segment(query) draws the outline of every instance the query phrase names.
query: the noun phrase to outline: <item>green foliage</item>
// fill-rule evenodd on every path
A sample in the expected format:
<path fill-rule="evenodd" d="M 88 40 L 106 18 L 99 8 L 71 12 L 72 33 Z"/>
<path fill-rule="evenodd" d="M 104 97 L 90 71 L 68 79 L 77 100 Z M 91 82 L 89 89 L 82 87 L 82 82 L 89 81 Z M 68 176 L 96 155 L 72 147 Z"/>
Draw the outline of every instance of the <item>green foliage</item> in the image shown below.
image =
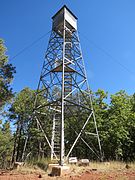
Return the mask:
<path fill-rule="evenodd" d="M 132 154 L 129 155 L 129 149 L 131 152 L 131 147 L 133 142 L 130 131 L 132 128 L 134 123 L 130 121 L 129 120 L 129 119 L 132 115 L 132 105 L 131 103 L 132 97 L 127 95 L 125 91 L 119 91 L 119 92 L 113 95 L 111 95 L 111 101 L 110 106 L 105 110 L 107 111 L 103 111 L 102 122 L 103 122 L 101 126 L 100 122 L 99 124 L 102 131 L 99 132 L 101 137 L 102 147 L 104 153 L 105 159 L 109 159 L 124 160 L 131 160 L 135 158 L 134 154 L 130 155 Z M 133 118 L 132 119 L 134 122 L 135 120 L 134 118 Z"/>
<path fill-rule="evenodd" d="M 127 95 L 126 91 L 120 91 L 110 97 L 110 104 L 107 104 L 106 101 L 108 97 L 108 93 L 104 92 L 104 91 L 100 89 L 94 94 L 93 92 L 93 103 L 96 116 L 97 124 L 100 137 L 101 141 L 102 151 L 104 156 L 104 160 L 123 160 L 128 161 L 135 160 L 135 151 L 134 153 L 135 145 L 134 135 L 135 133 L 135 113 L 134 109 L 135 105 L 135 95 L 131 96 Z M 31 121 L 31 116 L 33 112 L 34 103 L 35 95 L 35 91 L 26 88 L 16 95 L 16 96 L 10 110 L 11 114 L 10 118 L 14 121 L 18 129 L 17 129 L 15 137 L 17 146 L 15 148 L 19 155 L 15 155 L 17 160 L 21 160 L 22 156 L 23 152 L 23 148 L 26 141 L 26 137 L 28 138 L 29 142 L 26 149 L 26 155 L 30 153 L 30 159 L 34 157 L 37 161 L 39 158 L 50 157 L 50 149 L 48 146 L 43 133 L 37 125 L 36 120 Z M 81 108 L 73 108 L 73 116 L 68 118 L 68 121 L 65 121 L 65 149 L 67 153 L 71 147 L 77 135 L 75 132 L 80 132 L 81 129 L 88 116 L 87 112 Z M 52 118 L 48 110 L 46 108 L 42 109 L 39 109 L 40 115 L 39 114 L 40 122 L 48 137 L 51 139 L 52 121 L 51 123 Z M 71 155 L 80 158 L 84 158 L 95 159 L 95 156 L 80 139 L 77 143 Z M 97 139 L 92 136 L 87 135 L 85 132 L 95 133 L 94 122 L 90 121 L 81 136 L 94 150 L 98 149 Z M 39 105 L 44 103 L 45 105 L 46 100 L 42 98 L 43 96 L 38 98 L 37 102 Z M 60 91 L 55 89 L 54 93 L 56 94 Z M 75 102 L 77 96 L 74 96 Z M 90 102 L 87 100 L 86 105 Z M 42 163 L 38 162 L 42 167 Z M 59 96 L 55 98 L 59 98 Z"/>
<path fill-rule="evenodd" d="M 14 76 L 15 71 L 15 67 L 13 67 L 11 63 L 10 65 L 8 61 L 8 57 L 6 54 L 7 49 L 6 48 L 2 39 L 0 39 L 0 119 L 1 117 L 0 122 L 0 166 L 1 168 L 5 168 L 10 165 L 11 158 L 13 149 L 13 142 L 14 142 L 12 134 L 11 135 L 10 123 L 6 121 L 5 121 L 4 117 L 5 118 L 7 114 L 4 110 L 4 106 L 8 103 L 12 101 L 11 100 L 14 95 L 10 86 Z M 4 120 L 4 124 L 3 122 Z"/>
<path fill-rule="evenodd" d="M 10 88 L 10 83 L 12 82 L 14 73 L 15 73 L 15 67 L 13 67 L 11 63 L 10 65 L 8 62 L 8 56 L 6 54 L 6 47 L 4 46 L 4 42 L 1 38 L 0 40 L 0 107 L 4 106 L 6 103 L 10 101 L 10 100 L 13 96 L 12 88 Z"/>
<path fill-rule="evenodd" d="M 9 122 L 5 122 L 0 129 L 0 166 L 1 168 L 5 168 L 10 165 L 11 159 L 13 148 L 13 137 L 11 133 L 10 126 Z"/>
<path fill-rule="evenodd" d="M 31 113 L 32 115 L 32 111 L 34 107 L 34 103 L 33 105 L 34 99 L 35 91 L 29 89 L 29 88 L 25 88 L 19 93 L 18 93 L 14 99 L 13 103 L 10 109 L 11 114 L 12 112 L 11 116 L 12 114 L 11 118 L 14 119 L 19 116 L 23 116 L 23 120 L 24 119 L 29 116 Z M 25 118 L 24 117 L 25 115 Z"/>
<path fill-rule="evenodd" d="M 34 104 L 36 93 L 35 91 L 28 88 L 24 88 L 21 92 L 17 94 L 14 100 L 10 109 L 10 118 L 14 123 L 17 127 L 15 138 L 14 156 L 16 161 L 22 161 L 27 155 L 27 154 L 31 153 L 31 156 L 36 158 L 42 154 L 41 156 L 45 156 L 44 155 L 43 147 L 47 145 L 44 139 L 44 135 L 42 131 L 40 129 L 39 131 L 39 126 L 37 123 L 36 119 L 32 119 L 33 115 Z M 51 135 L 51 131 L 48 116 L 45 115 L 46 114 L 46 110 L 44 107 L 44 111 L 40 108 L 39 111 L 41 113 L 43 112 L 44 114 L 40 114 L 40 123 L 42 124 L 43 129 L 48 133 L 45 133 L 49 136 Z M 39 105 L 46 102 L 42 97 L 38 97 L 37 102 Z M 24 149 L 25 144 L 26 146 L 26 152 Z M 29 141 L 29 143 L 26 142 Z M 25 154 L 25 155 L 22 154 L 26 153 Z M 11 160 L 14 161 L 14 159 Z"/>
<path fill-rule="evenodd" d="M 105 160 L 118 160 L 131 161 L 135 160 L 135 137 L 134 139 L 135 131 L 135 92 L 133 95 L 129 96 L 126 92 L 122 90 L 110 96 L 110 104 L 107 103 L 108 93 L 103 90 L 99 89 L 95 93 L 91 92 L 92 93 L 93 105 L 96 116 L 97 125 L 100 137 L 103 155 Z M 40 129 L 38 124 L 35 119 L 32 119 L 34 110 L 34 106 L 36 91 L 32 90 L 28 88 L 25 88 L 14 97 L 13 102 L 9 111 L 9 118 L 13 123 L 16 128 L 16 133 L 12 135 L 9 122 L 6 121 L 4 124 L 0 118 L 0 167 L 7 167 L 11 160 L 12 155 L 12 162 L 15 160 L 19 161 L 24 160 L 29 153 L 32 160 L 34 158 L 38 166 L 42 167 L 43 169 L 46 168 L 46 164 L 42 163 L 42 158 L 50 156 L 50 149 L 47 144 L 44 138 L 44 133 Z M 8 63 L 8 57 L 6 54 L 6 48 L 2 39 L 0 39 L 0 112 L 5 105 L 10 102 L 14 95 L 10 86 L 14 76 L 15 71 L 15 67 Z M 67 153 L 72 145 L 76 136 L 77 136 L 76 132 L 80 132 L 81 128 L 88 116 L 88 113 L 80 107 L 73 107 L 72 112 L 72 117 L 68 117 L 68 121 L 65 121 L 65 149 Z M 52 123 L 52 118 L 48 109 L 45 107 L 43 108 L 39 108 L 38 112 L 36 111 L 40 120 L 41 125 L 49 139 L 51 139 Z M 94 159 L 94 154 L 88 150 L 87 146 L 80 140 L 75 147 L 72 153 L 73 156 L 77 156 L 79 158 L 85 158 Z M 84 132 L 82 134 L 83 139 L 94 149 L 98 149 L 96 138 L 87 135 L 85 132 L 95 133 L 94 122 L 90 121 Z M 91 107 L 90 101 L 83 96 L 81 94 L 74 94 L 74 102 L 77 102 L 78 95 L 80 100 L 86 107 Z M 43 96 L 42 92 L 36 99 L 37 106 L 42 104 L 46 105 L 47 101 Z M 55 101 L 61 97 L 61 93 L 59 88 L 55 87 L 52 92 L 55 96 Z M 24 153 L 24 148 L 26 145 L 25 154 Z M 14 142 L 14 149 L 13 146 L 13 140 Z"/>

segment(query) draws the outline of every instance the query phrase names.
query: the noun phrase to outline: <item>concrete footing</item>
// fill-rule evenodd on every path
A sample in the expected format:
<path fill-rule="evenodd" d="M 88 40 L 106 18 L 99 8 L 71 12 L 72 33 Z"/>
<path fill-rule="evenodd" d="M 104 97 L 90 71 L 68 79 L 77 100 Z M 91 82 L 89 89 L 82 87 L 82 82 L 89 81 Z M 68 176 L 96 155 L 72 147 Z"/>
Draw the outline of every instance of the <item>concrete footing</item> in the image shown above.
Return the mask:
<path fill-rule="evenodd" d="M 61 166 L 59 165 L 53 165 L 55 164 L 51 165 L 50 163 L 49 167 L 53 167 L 51 169 L 51 174 L 49 175 L 54 176 L 60 176 L 65 175 L 70 173 L 70 167 L 66 165 Z"/>
<path fill-rule="evenodd" d="M 13 168 L 19 170 L 21 166 L 22 167 L 24 164 L 24 162 L 16 162 L 15 161 L 14 166 Z"/>

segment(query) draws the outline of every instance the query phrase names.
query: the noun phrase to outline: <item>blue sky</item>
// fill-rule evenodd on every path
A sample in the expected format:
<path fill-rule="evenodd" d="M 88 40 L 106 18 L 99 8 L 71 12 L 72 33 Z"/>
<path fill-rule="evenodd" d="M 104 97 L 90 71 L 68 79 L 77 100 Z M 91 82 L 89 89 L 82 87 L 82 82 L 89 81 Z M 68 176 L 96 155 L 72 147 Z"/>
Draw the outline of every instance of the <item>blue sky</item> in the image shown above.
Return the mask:
<path fill-rule="evenodd" d="M 11 59 L 10 61 L 16 68 L 17 72 L 12 85 L 14 92 L 18 92 L 25 87 L 29 87 L 36 90 L 38 82 L 49 38 L 49 35 L 46 36 L 27 50 L 15 58 L 12 58 L 13 57 L 24 48 L 30 45 L 34 41 L 51 30 L 52 21 L 51 18 L 65 3 L 78 18 L 78 29 L 80 37 L 83 55 L 86 67 L 89 83 L 92 90 L 95 91 L 99 88 L 103 89 L 111 94 L 115 93 L 122 89 L 126 90 L 128 94 L 133 94 L 135 91 L 135 0 L 84 0 L 31 0 L 25 0 L 21 1 L 15 0 L 10 1 L 8 0 L 1 0 L 0 5 L 1 5 L 0 18 L 0 37 L 4 39 L 8 50 L 7 53 Z"/>

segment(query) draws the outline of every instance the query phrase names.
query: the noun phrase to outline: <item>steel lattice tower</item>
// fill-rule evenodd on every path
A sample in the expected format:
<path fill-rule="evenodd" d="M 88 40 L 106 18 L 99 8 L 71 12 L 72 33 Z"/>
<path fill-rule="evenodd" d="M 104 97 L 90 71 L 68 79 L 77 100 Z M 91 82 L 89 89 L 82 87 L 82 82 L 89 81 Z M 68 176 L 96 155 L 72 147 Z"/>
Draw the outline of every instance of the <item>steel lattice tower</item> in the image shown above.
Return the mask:
<path fill-rule="evenodd" d="M 44 133 L 45 137 L 50 147 L 51 151 L 51 159 L 55 158 L 59 159 L 59 164 L 63 165 L 65 157 L 68 158 L 77 142 L 79 138 L 94 152 L 94 151 L 86 142 L 81 136 L 90 120 L 93 122 L 95 133 L 88 133 L 97 138 L 97 142 L 99 149 L 100 154 L 101 152 L 101 147 L 94 113 L 92 103 L 91 96 L 86 74 L 84 63 L 80 46 L 80 42 L 77 31 L 77 17 L 64 5 L 52 18 L 53 24 L 48 46 L 45 57 L 36 95 L 35 102 L 34 115 L 36 119 L 39 128 L 43 131 L 40 121 L 39 117 L 40 113 L 43 113 L 46 108 L 49 112 L 49 116 L 52 122 L 52 137 L 50 141 L 45 132 Z M 76 136 L 75 140 L 65 156 L 65 141 L 69 140 L 65 140 L 64 129 L 65 123 L 69 125 L 74 131 Z M 72 122 L 71 119 L 79 123 L 78 118 L 80 112 L 85 113 L 85 120 L 81 126 L 80 132 L 76 132 L 72 126 Z M 43 98 L 47 100 L 46 103 L 40 104 L 37 103 L 38 96 L 42 96 Z"/>

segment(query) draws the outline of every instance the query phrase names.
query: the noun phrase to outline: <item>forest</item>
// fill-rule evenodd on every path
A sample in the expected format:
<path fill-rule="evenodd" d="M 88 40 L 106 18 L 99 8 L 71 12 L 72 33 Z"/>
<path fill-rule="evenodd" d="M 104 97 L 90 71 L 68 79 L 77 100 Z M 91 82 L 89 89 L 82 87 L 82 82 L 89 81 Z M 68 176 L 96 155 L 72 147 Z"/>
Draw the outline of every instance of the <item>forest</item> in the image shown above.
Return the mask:
<path fill-rule="evenodd" d="M 0 39 L 0 168 L 5 168 L 15 161 L 23 161 L 27 159 L 50 158 L 50 150 L 46 142 L 42 131 L 38 129 L 33 121 L 30 121 L 30 117 L 33 112 L 33 107 L 36 90 L 31 89 L 28 87 L 26 87 L 19 92 L 15 93 L 12 88 L 12 82 L 15 76 L 17 76 L 16 69 L 13 65 L 9 63 L 9 59 L 7 54 L 7 50 L 4 43 L 4 40 Z M 128 161 L 135 161 L 135 140 L 134 136 L 135 132 L 135 94 L 129 95 L 123 90 L 118 91 L 114 94 L 110 95 L 102 89 L 98 89 L 96 92 L 92 92 L 93 105 L 96 117 L 97 125 L 102 149 L 103 159 L 106 161 L 113 160 Z M 79 140 L 73 152 L 73 156 L 80 158 L 87 158 L 91 160 L 100 160 Z M 42 122 L 42 126 L 45 131 L 50 138 L 51 136 L 51 125 L 50 120 L 47 115 L 49 112 L 45 111 L 46 116 L 41 116 Z M 65 121 L 65 138 L 70 139 L 70 141 L 65 143 L 66 150 L 68 150 L 72 142 L 72 138 L 76 135 L 70 130 Z M 79 131 L 84 117 L 85 119 L 85 112 L 80 112 L 80 121 L 77 125 L 74 119 L 71 119 L 73 128 L 77 131 Z M 87 142 L 91 143 L 92 146 L 97 149 L 95 140 L 91 138 L 84 133 L 83 137 Z M 87 130 L 93 131 L 91 123 L 87 126 Z M 25 145 L 28 140 L 27 146 L 25 152 L 24 149 Z M 40 98 L 39 101 L 43 101 Z"/>

